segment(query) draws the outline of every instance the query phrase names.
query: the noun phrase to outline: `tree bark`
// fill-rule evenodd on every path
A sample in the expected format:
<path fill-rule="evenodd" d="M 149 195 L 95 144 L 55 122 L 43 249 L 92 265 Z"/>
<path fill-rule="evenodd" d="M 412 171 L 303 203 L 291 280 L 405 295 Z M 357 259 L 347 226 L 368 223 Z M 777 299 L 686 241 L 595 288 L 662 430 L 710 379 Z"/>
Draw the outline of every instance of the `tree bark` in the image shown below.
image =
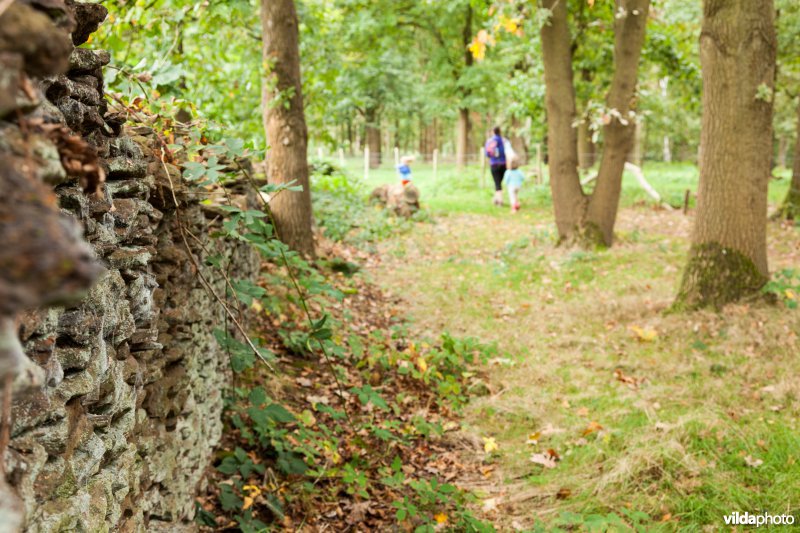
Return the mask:
<path fill-rule="evenodd" d="M 456 156 L 458 169 L 462 169 L 467 165 L 468 161 L 470 141 L 470 123 L 469 110 L 463 107 L 459 112 L 457 127 L 457 151 Z"/>
<path fill-rule="evenodd" d="M 468 161 L 470 146 L 470 112 L 468 108 L 461 106 L 459 110 L 457 133 L 456 160 L 458 169 L 462 169 L 467 165 Z M 473 58 L 472 54 L 467 48 L 472 38 L 472 18 L 473 14 L 471 4 L 468 4 L 466 13 L 465 24 L 463 29 L 462 38 L 464 49 L 464 59 L 466 68 L 472 67 L 473 62 Z M 462 99 L 467 97 L 466 91 L 462 91 Z"/>
<path fill-rule="evenodd" d="M 518 159 L 520 165 L 526 165 L 529 157 L 529 148 L 524 137 L 520 133 L 522 126 L 518 117 L 512 117 L 511 122 L 511 130 L 509 133 L 509 139 Z"/>
<path fill-rule="evenodd" d="M 604 126 L 604 147 L 596 187 L 589 202 L 584 226 L 587 237 L 598 244 L 609 246 L 613 243 L 613 232 L 619 203 L 624 165 L 635 141 L 636 119 L 631 113 L 635 106 L 636 87 L 638 74 L 638 65 L 645 36 L 650 0 L 616 0 L 617 10 L 626 14 L 615 19 L 614 73 L 607 99 L 607 106 L 610 111 L 616 111 L 619 116 L 611 115 L 609 123 Z"/>
<path fill-rule="evenodd" d="M 764 96 L 764 88 L 773 88 L 777 45 L 774 22 L 775 14 L 773 0 L 704 0 L 700 45 L 703 86 L 703 108 L 697 212 L 688 259 L 676 303 L 681 308 L 718 307 L 758 292 L 768 279 L 766 236 L 767 191 L 772 153 L 772 99 Z"/>
<path fill-rule="evenodd" d="M 372 108 L 366 110 L 365 116 L 366 124 L 365 128 L 366 142 L 370 152 L 370 160 L 369 164 L 370 168 L 377 168 L 381 165 L 382 159 L 382 143 L 380 125 L 380 119 L 376 109 Z"/>
<path fill-rule="evenodd" d="M 586 198 L 581 188 L 578 171 L 577 130 L 572 126 L 576 117 L 575 92 L 573 80 L 571 41 L 568 24 L 566 3 L 562 0 L 544 0 L 544 7 L 550 10 L 552 15 L 541 31 L 542 52 L 545 77 L 545 99 L 547 115 L 547 142 L 550 179 L 555 215 L 555 219 L 560 241 L 570 239 L 579 230 L 586 204 Z"/>
<path fill-rule="evenodd" d="M 798 116 L 797 121 L 798 126 L 796 140 L 794 150 L 793 169 L 790 187 L 778 213 L 778 217 L 790 220 L 800 220 L 800 103 L 799 101 L 797 112 Z"/>
<path fill-rule="evenodd" d="M 261 0 L 261 10 L 263 37 L 263 58 L 268 70 L 263 90 L 263 117 L 267 139 L 270 144 L 267 159 L 267 176 L 270 183 L 282 184 L 292 182 L 303 187 L 301 192 L 281 191 L 270 200 L 270 209 L 274 218 L 279 236 L 289 247 L 306 256 L 313 257 L 315 253 L 312 225 L 312 213 L 307 154 L 307 129 L 304 115 L 300 69 L 298 19 L 293 0 Z"/>

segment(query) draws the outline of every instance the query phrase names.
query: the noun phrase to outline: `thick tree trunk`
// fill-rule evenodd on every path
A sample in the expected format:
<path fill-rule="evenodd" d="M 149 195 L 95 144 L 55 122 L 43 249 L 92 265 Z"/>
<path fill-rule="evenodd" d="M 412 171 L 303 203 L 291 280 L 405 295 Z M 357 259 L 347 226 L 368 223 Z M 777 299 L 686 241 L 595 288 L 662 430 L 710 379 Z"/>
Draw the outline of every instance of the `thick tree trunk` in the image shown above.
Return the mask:
<path fill-rule="evenodd" d="M 697 212 L 687 264 L 676 303 L 679 307 L 692 308 L 708 306 L 718 307 L 758 292 L 768 279 L 766 232 L 767 191 L 772 153 L 772 99 L 758 97 L 765 87 L 772 87 L 775 78 L 776 42 L 773 0 L 704 0 L 704 13 L 700 41 L 700 53 L 703 81 L 703 111 Z"/>
<path fill-rule="evenodd" d="M 615 41 L 614 58 L 615 68 L 607 100 L 607 109 L 618 112 L 604 128 L 604 140 L 603 153 L 597 180 L 597 185 L 589 202 L 584 231 L 590 242 L 610 246 L 613 242 L 613 232 L 619 203 L 624 165 L 635 141 L 636 119 L 630 114 L 634 107 L 639 61 L 644 40 L 650 0 L 617 0 L 617 11 L 627 13 L 615 20 Z"/>
<path fill-rule="evenodd" d="M 268 77 L 263 90 L 263 116 L 267 139 L 270 144 L 267 159 L 267 175 L 270 183 L 283 183 L 294 182 L 303 188 L 301 192 L 281 191 L 270 200 L 270 208 L 276 223 L 279 236 L 291 248 L 309 257 L 313 257 L 315 252 L 312 228 L 312 213 L 307 154 L 307 129 L 304 116 L 300 68 L 298 20 L 293 0 L 261 0 L 261 11 L 263 34 L 263 57 L 268 69 Z"/>
<path fill-rule="evenodd" d="M 798 104 L 798 122 L 797 135 L 794 149 L 793 170 L 790 187 L 779 211 L 778 216 L 790 220 L 800 220 L 800 101 Z"/>
<path fill-rule="evenodd" d="M 578 171 L 577 130 L 572 126 L 576 117 L 575 95 L 572 64 L 571 41 L 568 24 L 566 3 L 562 0 L 544 0 L 544 7 L 553 11 L 549 22 L 543 26 L 541 31 L 542 51 L 545 75 L 547 123 L 547 141 L 550 182 L 554 205 L 555 219 L 560 241 L 569 240 L 579 231 L 586 203 L 586 198 L 581 188 Z"/>
<path fill-rule="evenodd" d="M 366 144 L 370 152 L 370 168 L 377 168 L 381 165 L 382 159 L 382 142 L 379 118 L 377 111 L 374 109 L 368 109 L 365 115 L 366 124 L 365 128 Z"/>

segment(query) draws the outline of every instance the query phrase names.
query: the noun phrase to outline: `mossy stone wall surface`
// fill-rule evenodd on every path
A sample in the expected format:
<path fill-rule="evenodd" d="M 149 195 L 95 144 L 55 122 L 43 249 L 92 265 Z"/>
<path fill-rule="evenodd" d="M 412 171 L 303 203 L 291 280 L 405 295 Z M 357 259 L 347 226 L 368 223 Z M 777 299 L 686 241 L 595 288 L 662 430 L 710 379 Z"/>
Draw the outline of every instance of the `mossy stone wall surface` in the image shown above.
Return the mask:
<path fill-rule="evenodd" d="M 254 278 L 260 264 L 250 249 L 209 239 L 209 231 L 217 214 L 199 203 L 203 196 L 182 182 L 179 169 L 159 160 L 157 134 L 145 126 L 123 128 L 125 118 L 109 111 L 103 92 L 103 67 L 110 59 L 104 51 L 79 48 L 106 15 L 100 4 L 18 1 L 8 13 L 39 28 L 37 35 L 0 36 L 0 156 L 6 164 L 0 178 L 3 191 L 10 190 L 14 180 L 45 189 L 50 215 L 81 231 L 92 262 L 104 268 L 83 298 L 60 306 L 42 306 L 17 313 L 14 318 L 24 352 L 32 362 L 15 380 L 10 444 L 5 457 L 6 483 L 0 480 L 0 501 L 17 503 L 0 504 L 0 532 L 17 530 L 20 519 L 26 531 L 178 531 L 192 526 L 194 497 L 221 434 L 222 397 L 228 381 L 227 358 L 213 340 L 212 330 L 220 323 L 223 311 L 204 288 L 179 232 L 178 222 L 208 248 L 233 260 L 232 278 Z M 97 157 L 106 179 L 95 194 L 84 193 L 86 177 L 68 166 L 64 143 L 42 132 L 57 127 L 85 142 Z M 0 290 L 11 292 L 7 271 L 25 256 L 6 249 Z M 191 250 L 202 267 L 203 248 L 192 239 Z M 56 238 L 42 222 L 32 221 L 44 238 Z M 43 57 L 48 53 L 69 57 L 65 64 Z M 180 212 L 175 208 L 169 179 L 176 185 Z M 21 266 L 19 287 L 30 284 Z M 215 281 L 217 294 L 225 294 L 224 286 Z M 23 169 L 21 176 L 11 175 L 12 169 Z M 49 258 L 45 249 L 37 258 Z"/>

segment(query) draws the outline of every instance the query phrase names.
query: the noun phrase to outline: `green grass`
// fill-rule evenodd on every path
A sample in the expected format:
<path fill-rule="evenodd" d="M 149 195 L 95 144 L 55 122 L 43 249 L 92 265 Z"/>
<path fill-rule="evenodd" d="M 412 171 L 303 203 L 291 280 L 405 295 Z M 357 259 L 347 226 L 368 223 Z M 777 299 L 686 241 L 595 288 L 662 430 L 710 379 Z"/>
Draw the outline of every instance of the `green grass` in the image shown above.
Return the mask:
<path fill-rule="evenodd" d="M 493 478 L 471 485 L 483 498 L 496 498 L 500 505 L 486 515 L 505 531 L 515 524 L 548 530 L 566 522 L 586 528 L 594 515 L 616 515 L 631 523 L 626 513 L 638 510 L 646 514 L 645 529 L 698 531 L 724 529 L 723 514 L 738 511 L 800 514 L 800 442 L 796 380 L 800 372 L 800 312 L 761 304 L 729 306 L 723 313 L 666 314 L 675 293 L 688 246 L 692 220 L 681 213 L 652 209 L 633 179 L 625 179 L 616 246 L 607 251 L 587 252 L 554 247 L 551 209 L 545 193 L 528 186 L 523 195 L 523 211 L 516 215 L 490 206 L 490 192 L 479 188 L 477 179 L 454 180 L 448 188 L 434 182 L 418 164 L 414 172 L 425 201 L 438 216 L 407 234 L 395 236 L 380 246 L 386 260 L 377 275 L 384 286 L 403 297 L 418 331 L 434 334 L 444 330 L 497 342 L 514 363 L 489 366 L 491 394 L 472 402 L 465 412 L 464 431 L 479 436 L 496 438 L 501 450 L 480 459 L 498 466 Z M 647 180 L 668 199 L 696 186 L 697 173 L 691 165 L 646 165 Z M 798 229 L 769 224 L 770 260 L 774 269 L 796 263 L 800 240 Z M 554 469 L 532 464 L 530 454 L 553 448 L 562 458 Z M 785 178 L 771 181 L 770 201 L 779 202 L 789 181 Z M 653 339 L 643 340 L 635 329 L 656 331 Z M 525 443 L 535 433 L 542 434 L 536 446 Z M 592 421 L 603 429 L 583 435 Z M 388 172 L 374 176 L 375 181 L 394 179 Z M 556 499 L 559 489 L 569 489 L 569 498 Z"/>
<path fill-rule="evenodd" d="M 412 164 L 413 181 L 421 191 L 423 204 L 435 214 L 469 213 L 478 214 L 491 214 L 497 212 L 492 203 L 492 179 L 488 170 L 477 165 L 469 166 L 460 171 L 452 164 L 440 164 L 434 180 L 433 164 L 417 161 Z M 664 201 L 676 207 L 682 207 L 686 190 L 692 191 L 690 206 L 694 207 L 699 171 L 694 163 L 675 163 L 647 162 L 643 169 L 646 179 L 661 196 Z M 535 165 L 528 165 L 522 169 L 530 177 L 521 192 L 521 202 L 525 207 L 548 208 L 551 203 L 549 184 L 535 185 L 533 175 Z M 623 189 L 621 205 L 625 207 L 642 204 L 654 204 L 653 200 L 639 185 L 633 176 L 625 172 L 623 178 Z M 370 169 L 368 177 L 364 184 L 369 189 L 388 183 L 395 183 L 398 179 L 393 162 L 386 161 L 377 169 Z M 790 170 L 777 168 L 774 174 L 778 176 L 770 182 L 769 199 L 771 204 L 777 204 L 783 199 L 789 186 Z M 345 159 L 345 171 L 350 178 L 360 180 L 364 178 L 363 159 Z M 596 172 L 596 167 L 583 175 L 587 175 Z M 549 171 L 545 166 L 545 177 Z M 331 160 L 337 165 L 339 160 Z"/>

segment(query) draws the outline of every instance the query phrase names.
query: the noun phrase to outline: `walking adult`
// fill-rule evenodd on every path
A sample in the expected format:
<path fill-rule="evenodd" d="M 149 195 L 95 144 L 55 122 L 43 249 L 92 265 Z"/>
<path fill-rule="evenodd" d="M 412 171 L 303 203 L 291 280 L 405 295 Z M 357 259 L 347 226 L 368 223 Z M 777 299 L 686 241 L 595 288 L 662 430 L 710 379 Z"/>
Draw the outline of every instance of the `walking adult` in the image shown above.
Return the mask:
<path fill-rule="evenodd" d="M 508 152 L 511 150 L 510 143 L 502 137 L 501 128 L 498 126 L 493 129 L 493 136 L 488 139 L 485 144 L 485 151 L 486 155 L 489 159 L 491 172 L 495 187 L 494 204 L 498 206 L 503 206 L 502 184 L 503 178 L 507 168 L 507 161 L 513 154 Z"/>

